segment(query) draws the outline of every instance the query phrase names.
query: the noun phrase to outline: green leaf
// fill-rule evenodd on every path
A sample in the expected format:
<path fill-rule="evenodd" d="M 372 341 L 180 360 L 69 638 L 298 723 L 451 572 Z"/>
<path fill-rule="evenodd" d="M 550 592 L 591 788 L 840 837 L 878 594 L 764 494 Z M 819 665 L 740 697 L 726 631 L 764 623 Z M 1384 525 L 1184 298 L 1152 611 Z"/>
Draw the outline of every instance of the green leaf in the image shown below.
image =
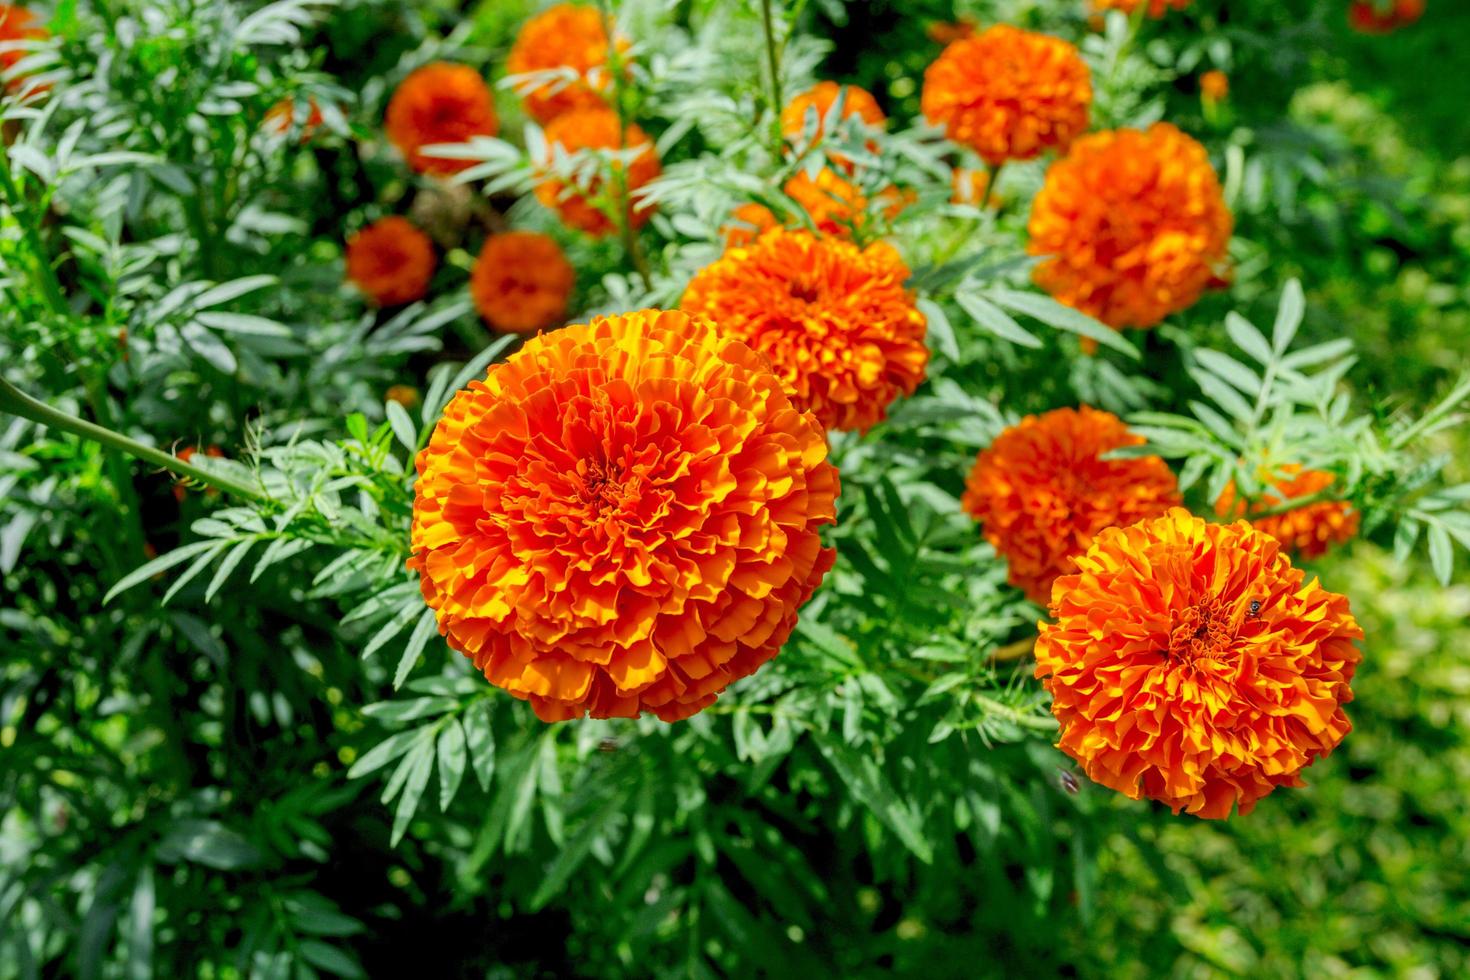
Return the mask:
<path fill-rule="evenodd" d="M 140 872 L 134 889 L 129 912 L 127 976 L 131 980 L 149 980 L 153 975 L 153 959 L 154 943 L 153 922 L 156 903 L 152 865 L 145 865 Z"/>
<path fill-rule="evenodd" d="M 432 610 L 425 610 L 417 597 L 411 597 L 399 609 L 379 630 L 366 645 L 360 656 L 365 660 L 385 645 L 403 630 L 414 617 L 427 613 L 432 619 Z"/>
<path fill-rule="evenodd" d="M 237 544 L 228 552 L 216 571 L 205 591 L 204 602 L 209 603 L 231 574 L 258 540 L 254 538 L 247 538 Z"/>
<path fill-rule="evenodd" d="M 438 764 L 440 780 L 440 803 L 441 811 L 446 810 L 459 789 L 466 768 L 467 756 L 466 738 L 460 724 L 454 720 L 450 720 L 440 735 L 438 741 Z"/>
<path fill-rule="evenodd" d="M 927 325 L 929 345 L 943 353 L 953 362 L 958 362 L 960 358 L 959 348 L 953 329 L 945 312 L 937 303 L 925 298 L 919 298 L 915 306 L 925 315 Z"/>
<path fill-rule="evenodd" d="M 397 725 L 416 720 L 443 715 L 456 709 L 459 703 L 456 698 L 448 696 L 432 696 L 428 697 L 383 701 L 368 705 L 363 708 L 364 714 L 386 724 Z"/>
<path fill-rule="evenodd" d="M 1205 394 L 1225 411 L 1232 419 L 1243 422 L 1248 422 L 1253 418 L 1254 412 L 1252 408 L 1236 390 L 1213 375 L 1197 367 L 1189 367 L 1188 372 Z"/>
<path fill-rule="evenodd" d="M 1283 355 L 1289 347 L 1303 318 L 1305 305 L 1303 291 L 1299 281 L 1291 278 L 1284 287 L 1273 329 L 1272 344 L 1277 357 Z"/>
<path fill-rule="evenodd" d="M 1117 331 L 1088 316 L 1049 297 L 1034 293 L 1003 289 L 992 289 L 986 295 L 993 301 L 1013 311 L 1029 315 L 1054 328 L 1086 337 L 1137 360 L 1141 357 L 1139 351 Z"/>
<path fill-rule="evenodd" d="M 576 834 L 558 849 L 539 886 L 530 901 L 530 910 L 536 911 L 542 908 L 563 889 L 572 876 L 588 856 L 594 843 L 610 826 L 614 818 L 618 816 L 628 796 L 627 790 L 610 796 L 577 830 Z"/>
<path fill-rule="evenodd" d="M 393 682 L 395 690 L 401 686 L 412 669 L 430 638 L 438 634 L 437 621 L 433 609 L 425 609 L 423 615 L 416 625 L 400 657 L 395 673 Z"/>
<path fill-rule="evenodd" d="M 218 545 L 216 540 L 196 542 L 177 548 L 146 563 L 133 571 L 114 584 L 104 597 L 104 604 L 111 601 L 115 596 L 161 572 L 166 570 Z"/>
<path fill-rule="evenodd" d="M 908 803 L 900 800 L 874 758 L 820 731 L 813 730 L 812 736 L 837 775 L 857 801 L 893 832 L 900 842 L 924 864 L 932 863 L 934 857 L 932 845 L 924 836 L 921 820 Z"/>
<path fill-rule="evenodd" d="M 1263 380 L 1257 373 L 1229 356 L 1211 349 L 1201 348 L 1194 351 L 1194 356 L 1204 368 L 1233 385 L 1251 398 L 1258 397 Z"/>
<path fill-rule="evenodd" d="M 976 294 L 967 292 L 958 292 L 955 297 L 956 302 L 982 327 L 991 333 L 1005 340 L 1028 348 L 1039 349 L 1042 345 L 1040 340 L 1020 326 L 1017 322 L 997 306 Z"/>
<path fill-rule="evenodd" d="M 1270 364 L 1275 360 L 1271 347 L 1262 333 L 1252 323 L 1233 311 L 1226 315 L 1226 325 L 1227 331 L 1232 340 L 1238 347 L 1263 366 Z"/>
<path fill-rule="evenodd" d="M 311 939 L 300 943 L 298 951 L 309 963 L 333 975 L 348 978 L 358 978 L 366 976 L 358 964 L 350 955 L 335 947 L 327 944 L 319 940 Z"/>
<path fill-rule="evenodd" d="M 416 452 L 418 435 L 415 426 L 406 409 L 396 401 L 386 401 L 385 408 L 387 419 L 398 441 L 411 453 Z"/>
<path fill-rule="evenodd" d="M 399 766 L 407 771 L 399 797 L 392 828 L 390 846 L 396 847 L 406 831 L 415 814 L 429 780 L 435 755 L 435 746 L 432 739 L 425 739 L 414 747 Z"/>
<path fill-rule="evenodd" d="M 170 863 L 188 861 L 220 870 L 236 870 L 260 864 L 264 856 L 257 847 L 238 832 L 217 821 L 194 819 L 181 819 L 173 823 L 158 845 L 157 853 L 159 860 Z"/>
<path fill-rule="evenodd" d="M 362 756 L 352 765 L 347 774 L 349 779 L 360 778 L 386 765 L 410 750 L 420 740 L 425 737 L 425 728 L 396 733 L 375 746 Z"/>
<path fill-rule="evenodd" d="M 192 305 L 197 309 L 202 310 L 217 306 L 254 291 L 274 285 L 278 282 L 276 277 L 268 275 L 254 275 L 240 278 L 211 287 L 194 297 Z"/>
<path fill-rule="evenodd" d="M 472 705 L 462 714 L 462 724 L 465 732 L 469 758 L 477 781 L 483 790 L 488 791 L 493 781 L 496 767 L 496 747 L 490 700 L 486 699 Z"/>
<path fill-rule="evenodd" d="M 164 594 L 160 601 L 160 605 L 167 605 L 179 591 L 207 568 L 231 543 L 227 540 L 210 541 L 211 547 L 197 558 L 191 566 L 178 576 Z"/>
<path fill-rule="evenodd" d="M 1431 568 L 1441 585 L 1448 585 L 1453 571 L 1453 548 L 1449 534 L 1441 524 L 1436 523 L 1427 526 L 1427 539 Z"/>
<path fill-rule="evenodd" d="M 1396 527 L 1393 545 L 1393 554 L 1395 563 L 1401 563 L 1407 560 L 1412 552 L 1421 531 L 1422 526 L 1419 522 L 1405 517 Z"/>

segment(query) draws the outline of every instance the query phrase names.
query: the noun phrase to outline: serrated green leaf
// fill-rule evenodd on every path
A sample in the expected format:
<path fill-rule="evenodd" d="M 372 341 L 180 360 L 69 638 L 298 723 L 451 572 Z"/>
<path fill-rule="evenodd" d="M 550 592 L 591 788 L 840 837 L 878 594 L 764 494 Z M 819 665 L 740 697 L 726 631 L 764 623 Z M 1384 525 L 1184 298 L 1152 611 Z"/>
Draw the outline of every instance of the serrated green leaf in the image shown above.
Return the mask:
<path fill-rule="evenodd" d="M 1040 294 L 1003 289 L 992 289 L 985 295 L 992 301 L 1008 309 L 1031 316 L 1054 328 L 1086 337 L 1137 360 L 1141 357 L 1139 351 L 1117 331 L 1081 312 Z"/>
<path fill-rule="evenodd" d="M 1273 329 L 1272 345 L 1277 357 L 1284 355 L 1293 340 L 1303 318 L 1305 306 L 1303 292 L 1300 282 L 1294 278 L 1285 283 Z"/>
<path fill-rule="evenodd" d="M 1441 585 L 1449 585 L 1453 570 L 1453 546 L 1448 532 L 1438 523 L 1427 526 L 1427 540 L 1430 562 L 1434 575 Z"/>
<path fill-rule="evenodd" d="M 457 720 L 450 720 L 439 736 L 437 748 L 438 765 L 440 780 L 440 810 L 447 810 L 458 790 L 465 772 L 467 759 L 467 747 L 465 735 Z"/>
<path fill-rule="evenodd" d="M 187 560 L 192 557 L 217 546 L 218 542 L 211 540 L 192 543 L 175 549 L 148 562 L 129 573 L 112 586 L 104 597 L 104 604 L 122 592 L 153 576 Z"/>
<path fill-rule="evenodd" d="M 415 745 L 400 764 L 400 770 L 405 772 L 397 805 L 390 838 L 390 846 L 396 847 L 402 838 L 414 816 L 427 785 L 432 771 L 436 745 L 432 739 L 425 739 Z"/>
<path fill-rule="evenodd" d="M 984 329 L 1002 339 L 1028 348 L 1039 349 L 1042 345 L 1040 340 L 1020 326 L 1015 320 L 997 306 L 976 294 L 962 291 L 956 294 L 955 299 L 962 309 Z"/>

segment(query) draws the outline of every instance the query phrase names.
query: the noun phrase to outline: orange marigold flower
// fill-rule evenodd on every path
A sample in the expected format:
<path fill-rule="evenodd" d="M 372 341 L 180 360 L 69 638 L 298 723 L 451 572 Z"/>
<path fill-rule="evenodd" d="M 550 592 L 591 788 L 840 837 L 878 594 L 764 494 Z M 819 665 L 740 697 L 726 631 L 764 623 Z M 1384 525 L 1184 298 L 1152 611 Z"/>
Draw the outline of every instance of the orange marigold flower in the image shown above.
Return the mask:
<path fill-rule="evenodd" d="M 568 111 L 606 106 L 603 94 L 610 82 L 605 68 L 608 52 L 608 40 L 601 14 L 595 7 L 564 3 L 549 8 L 526 22 L 522 27 L 507 57 L 506 70 L 511 75 L 565 69 L 574 77 L 549 82 L 522 93 L 527 113 L 542 125 Z M 625 38 L 617 38 L 620 51 L 629 46 Z"/>
<path fill-rule="evenodd" d="M 1115 327 L 1149 327 L 1194 303 L 1224 264 L 1233 221 L 1204 147 L 1169 123 L 1155 123 L 1148 131 L 1122 130 L 1100 132 L 1080 139 L 1067 157 L 1049 167 L 1043 187 L 1034 200 L 1029 222 L 1030 252 L 1051 257 L 1036 267 L 1034 280 L 1058 300 Z"/>
<path fill-rule="evenodd" d="M 1300 770 L 1333 750 L 1351 728 L 1342 706 L 1352 700 L 1350 682 L 1361 655 L 1352 641 L 1363 637 L 1345 597 L 1304 581 L 1274 539 L 1247 524 L 1213 525 L 1176 508 L 1164 516 L 1101 532 L 1085 555 L 1077 559 L 1078 572 L 1058 579 L 1052 593 L 1049 622 L 1040 623 L 1036 672 L 1053 698 L 1052 710 L 1061 725 L 1058 747 L 1078 761 L 1091 779 L 1135 799 L 1145 796 L 1205 818 L 1226 818 L 1236 806 L 1243 815 L 1277 786 L 1301 786 Z"/>
<path fill-rule="evenodd" d="M 296 120 L 295 100 L 288 98 L 279 101 L 268 111 L 264 119 L 264 126 L 270 131 L 279 135 L 288 134 Z M 319 105 L 314 97 L 308 97 L 306 117 L 300 121 L 302 142 L 309 142 L 325 121 Z"/>
<path fill-rule="evenodd" d="M 575 272 L 555 240 L 543 234 L 526 231 L 513 231 L 491 236 L 486 242 L 471 271 L 470 292 L 476 308 L 486 323 L 500 331 L 526 334 L 557 326 L 565 319 L 568 301 L 575 283 Z"/>
<path fill-rule="evenodd" d="M 1277 469 L 1280 479 L 1273 481 L 1277 494 L 1265 493 L 1248 511 L 1245 501 L 1237 499 L 1237 489 L 1233 481 L 1228 484 L 1216 503 L 1216 515 L 1223 517 L 1248 519 L 1257 529 L 1274 537 L 1291 552 L 1308 559 L 1320 557 L 1331 547 L 1352 539 L 1358 531 L 1360 514 L 1343 501 L 1321 501 L 1265 517 L 1251 516 L 1257 511 L 1276 508 L 1286 501 L 1315 494 L 1327 489 L 1336 480 L 1332 473 L 1303 469 L 1297 464 L 1286 464 Z M 1262 478 L 1270 480 L 1272 474 L 1263 471 Z"/>
<path fill-rule="evenodd" d="M 50 36 L 48 31 L 38 23 L 35 14 L 22 7 L 0 3 L 0 74 L 7 72 L 30 52 L 11 44 L 31 40 L 43 40 Z M 25 79 L 19 77 L 10 80 L 7 87 L 13 89 L 19 88 Z"/>
<path fill-rule="evenodd" d="M 410 566 L 419 572 L 422 590 L 451 646 L 469 656 L 490 682 L 529 702 L 543 720 L 654 714 L 667 722 L 685 718 L 710 705 L 724 688 L 774 657 L 795 626 L 798 611 L 831 566 L 835 552 L 820 545 L 818 526 L 834 521 L 838 481 L 821 428 L 811 415 L 796 409 L 763 357 L 707 320 L 678 312 L 643 310 L 541 334 L 453 398 L 417 463 Z"/>
<path fill-rule="evenodd" d="M 971 148 L 992 165 L 1005 161 L 1032 159 L 1048 149 L 1064 150 L 1088 126 L 1092 92 L 1088 68 L 1073 45 L 1054 37 L 996 24 L 977 36 L 952 42 L 926 70 L 921 99 L 922 112 L 930 122 L 944 126 L 948 138 Z"/>
<path fill-rule="evenodd" d="M 411 385 L 397 384 L 389 387 L 385 394 L 385 400 L 397 403 L 405 408 L 413 408 L 420 402 L 420 395 L 418 389 Z"/>
<path fill-rule="evenodd" d="M 777 226 L 781 223 L 770 209 L 757 203 L 747 203 L 736 208 L 731 215 L 731 222 L 721 228 L 721 234 L 727 248 L 748 244 L 754 241 L 767 229 Z"/>
<path fill-rule="evenodd" d="M 1200 89 L 1202 97 L 1211 102 L 1220 102 L 1227 98 L 1229 91 L 1229 77 L 1221 70 L 1211 70 L 1204 73 L 1200 78 Z"/>
<path fill-rule="evenodd" d="M 841 119 L 859 118 L 869 126 L 882 127 L 886 121 L 886 116 L 870 93 L 857 85 L 841 85 L 832 81 L 821 81 L 810 89 L 794 97 L 784 108 L 781 115 L 783 133 L 790 139 L 795 139 L 803 133 L 809 111 L 815 110 L 817 122 L 816 136 L 820 139 L 824 134 L 827 115 L 840 94 L 845 93 Z"/>
<path fill-rule="evenodd" d="M 393 94 L 386 111 L 385 130 L 389 139 L 402 153 L 413 171 L 439 176 L 456 173 L 474 165 L 474 161 L 441 158 L 423 154 L 421 148 L 428 145 L 462 143 L 475 136 L 494 136 L 498 131 L 499 123 L 491 92 L 477 70 L 465 65 L 437 62 L 421 67 L 408 75 Z"/>
<path fill-rule="evenodd" d="M 966 39 L 974 36 L 978 28 L 978 22 L 972 17 L 962 15 L 953 22 L 937 22 L 930 24 L 926 31 L 927 38 L 939 44 L 947 45 L 959 40 Z"/>
<path fill-rule="evenodd" d="M 424 296 L 437 264 L 432 243 L 426 235 L 405 218 L 391 215 L 364 227 L 349 238 L 346 245 L 346 277 L 379 306 L 392 306 L 411 302 Z"/>
<path fill-rule="evenodd" d="M 1154 19 L 1162 18 L 1171 9 L 1181 10 L 1189 6 L 1192 0 L 1092 0 L 1092 8 L 1098 12 L 1115 9 L 1131 16 L 1140 6 L 1147 6 L 1147 16 Z"/>
<path fill-rule="evenodd" d="M 603 182 L 596 178 L 585 193 L 548 172 L 534 189 L 538 200 L 547 207 L 555 210 L 567 225 L 597 236 L 612 234 L 618 226 L 607 213 L 618 206 L 615 202 L 598 200 L 611 194 L 613 189 L 603 190 Z M 544 130 L 549 152 L 553 144 L 569 154 L 584 149 L 618 151 L 620 147 L 620 125 L 616 112 L 605 108 L 574 110 L 559 116 Z M 621 135 L 629 150 L 641 149 L 626 169 L 626 189 L 631 198 L 636 190 L 657 177 L 661 171 L 652 141 L 638 126 L 630 123 Z M 635 228 L 643 225 L 651 215 L 652 207 L 636 205 L 636 200 L 630 214 L 630 221 Z M 614 161 L 610 164 L 614 169 L 623 167 L 622 162 Z M 551 160 L 542 160 L 543 167 L 549 167 Z"/>
<path fill-rule="evenodd" d="M 881 241 L 862 248 L 848 241 L 774 227 L 749 246 L 733 248 L 694 277 L 681 302 L 682 309 L 711 318 L 726 334 L 743 340 L 769 358 L 775 371 L 795 392 L 797 402 L 812 411 L 826 428 L 866 431 L 886 416 L 887 407 L 898 396 L 912 394 L 924 377 L 929 354 L 925 343 L 926 321 L 905 285 L 910 272 L 895 250 Z"/>
<path fill-rule="evenodd" d="M 1350 25 L 1361 34 L 1384 34 L 1417 22 L 1424 13 L 1425 0 L 1356 0 L 1349 7 L 1348 15 Z"/>
<path fill-rule="evenodd" d="M 984 538 L 1008 561 L 1008 582 L 1022 589 L 1033 602 L 1045 603 L 1057 578 L 1074 570 L 1074 559 L 1086 551 L 1102 529 L 1160 515 L 1180 503 L 1176 478 L 1162 459 L 1153 456 L 1104 459 L 1113 450 L 1145 442 L 1113 414 L 1084 406 L 1077 409 L 1061 408 L 1036 416 L 1028 416 L 1002 432 L 987 449 L 980 452 L 969 475 L 961 503 L 964 509 L 981 524 Z"/>

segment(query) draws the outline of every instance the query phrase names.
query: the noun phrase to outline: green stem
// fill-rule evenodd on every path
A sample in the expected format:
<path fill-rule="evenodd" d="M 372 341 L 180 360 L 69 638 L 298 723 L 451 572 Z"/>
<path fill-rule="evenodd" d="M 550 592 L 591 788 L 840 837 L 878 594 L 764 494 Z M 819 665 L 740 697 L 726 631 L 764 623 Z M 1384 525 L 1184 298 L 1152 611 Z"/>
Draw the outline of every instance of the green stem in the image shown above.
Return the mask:
<path fill-rule="evenodd" d="M 70 433 L 122 452 L 141 460 L 233 495 L 259 502 L 266 502 L 270 499 L 263 491 L 220 474 L 203 469 L 173 455 L 146 445 L 115 431 L 57 410 L 31 397 L 0 376 L 0 410 L 25 418 L 42 425 Z"/>
<path fill-rule="evenodd" d="M 784 105 L 779 65 L 778 47 L 775 34 L 771 0 L 761 0 L 761 13 L 768 73 L 768 95 L 772 134 L 771 139 L 775 158 L 778 162 L 783 155 L 785 142 L 781 121 L 781 116 Z"/>
<path fill-rule="evenodd" d="M 1022 727 L 1040 731 L 1054 731 L 1057 727 L 1057 720 L 1051 715 L 1037 715 L 1017 709 L 1000 701 L 973 692 L 968 695 L 974 703 L 983 707 L 986 712 L 1003 717 Z"/>
<path fill-rule="evenodd" d="M 1342 502 L 1342 494 L 1329 487 L 1306 495 L 1290 498 L 1279 503 L 1259 510 L 1251 510 L 1245 516 L 1246 520 L 1253 521 L 1261 518 L 1275 516 L 1293 511 L 1322 502 Z"/>

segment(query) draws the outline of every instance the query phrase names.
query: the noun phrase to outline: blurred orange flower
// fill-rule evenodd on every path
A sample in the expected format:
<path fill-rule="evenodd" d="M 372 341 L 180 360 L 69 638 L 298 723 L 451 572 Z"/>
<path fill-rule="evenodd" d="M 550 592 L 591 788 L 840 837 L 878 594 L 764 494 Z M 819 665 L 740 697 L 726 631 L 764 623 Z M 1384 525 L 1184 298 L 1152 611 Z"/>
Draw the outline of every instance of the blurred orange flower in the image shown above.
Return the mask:
<path fill-rule="evenodd" d="M 43 40 L 49 37 L 49 31 L 39 24 L 35 15 L 30 11 L 22 7 L 0 3 L 0 45 L 7 45 L 6 50 L 0 50 L 0 74 L 4 74 L 30 52 L 16 47 L 7 47 L 10 43 L 31 40 Z M 25 79 L 18 77 L 10 80 L 6 88 L 18 89 Z"/>
<path fill-rule="evenodd" d="M 921 99 L 923 114 L 932 123 L 943 126 L 949 139 L 973 149 L 990 164 L 1034 158 L 1047 149 L 1064 150 L 1088 125 L 1092 91 L 1088 68 L 1073 45 L 1054 37 L 996 24 L 976 36 L 955 41 L 926 69 Z"/>
<path fill-rule="evenodd" d="M 815 110 L 817 123 L 816 136 L 820 139 L 825 133 L 825 122 L 828 113 L 840 94 L 845 93 L 841 119 L 859 118 L 869 126 L 882 127 L 886 121 L 886 116 L 870 93 L 857 85 L 840 85 L 836 82 L 823 80 L 792 99 L 784 108 L 781 115 L 782 130 L 788 139 L 795 139 L 803 133 L 809 111 Z"/>
<path fill-rule="evenodd" d="M 796 394 L 796 402 L 812 411 L 826 428 L 867 430 L 885 417 L 888 406 L 898 396 L 912 394 L 924 377 L 929 354 L 925 344 L 926 323 L 905 284 L 910 272 L 895 250 L 881 241 L 861 249 L 852 242 L 773 227 L 751 245 L 733 248 L 694 277 L 680 304 L 685 311 L 709 317 L 727 335 L 739 338 L 769 358 L 776 372 Z"/>
<path fill-rule="evenodd" d="M 395 402 L 406 408 L 413 408 L 420 402 L 420 395 L 418 389 L 411 385 L 397 384 L 389 387 L 385 394 L 385 400 Z"/>
<path fill-rule="evenodd" d="M 532 333 L 559 325 L 566 317 L 568 300 L 575 283 L 575 272 L 555 240 L 543 234 L 526 231 L 512 231 L 491 236 L 485 243 L 473 267 L 469 288 L 475 307 L 487 324 L 502 332 Z"/>
<path fill-rule="evenodd" d="M 1423 15 L 1425 8 L 1425 0 L 1354 0 L 1349 7 L 1348 15 L 1350 25 L 1361 34 L 1384 34 L 1417 22 Z"/>
<path fill-rule="evenodd" d="M 926 30 L 926 34 L 930 40 L 943 45 L 947 45 L 956 41 L 972 37 L 978 30 L 978 21 L 968 16 L 960 16 L 953 22 L 937 22 L 930 24 Z"/>
<path fill-rule="evenodd" d="M 1028 416 L 1001 433 L 988 448 L 979 453 L 962 498 L 962 508 L 981 524 L 983 536 L 1009 564 L 1008 580 L 1035 602 L 1045 604 L 1055 579 L 1074 570 L 1074 559 L 1087 550 L 1101 530 L 1162 514 L 1180 502 L 1175 475 L 1161 459 L 1153 456 L 1104 459 L 1109 451 L 1145 442 L 1113 414 L 1084 406 L 1078 409 L 1061 408 L 1036 416 Z"/>
<path fill-rule="evenodd" d="M 390 216 L 371 223 L 348 238 L 346 245 L 346 277 L 376 303 L 383 306 L 394 306 L 414 301 L 424 296 L 437 264 L 433 245 L 426 235 L 405 218 Z"/>
<path fill-rule="evenodd" d="M 1275 508 L 1286 501 L 1319 493 L 1331 486 L 1336 478 L 1330 472 L 1305 470 L 1295 463 L 1278 467 L 1278 473 L 1285 478 L 1274 483 L 1277 494 L 1266 493 L 1247 511 L 1246 502 L 1237 498 L 1237 489 L 1233 481 L 1227 486 L 1216 503 L 1215 511 L 1219 517 L 1246 518 L 1257 529 L 1274 537 L 1288 550 L 1303 558 L 1310 559 L 1320 557 L 1331 547 L 1352 539 L 1358 531 L 1360 516 L 1347 502 L 1327 500 L 1309 504 L 1274 515 L 1261 517 L 1253 516 L 1256 511 Z M 1263 478 L 1270 478 L 1270 473 L 1261 473 Z"/>
<path fill-rule="evenodd" d="M 800 205 L 810 218 L 814 227 L 823 234 L 849 238 L 862 229 L 867 219 L 868 198 L 859 187 L 830 168 L 824 167 L 812 178 L 804 171 L 798 172 L 785 183 L 783 189 L 787 196 Z M 878 199 L 884 203 L 883 212 L 890 220 L 895 217 L 912 201 L 912 194 L 905 194 L 895 187 L 889 187 L 879 192 Z"/>
<path fill-rule="evenodd" d="M 409 565 L 419 573 L 423 593 L 450 645 L 472 659 L 490 682 L 529 702 L 544 721 L 634 716 L 649 711 L 668 722 L 685 718 L 712 704 L 721 690 L 775 656 L 795 626 L 798 611 L 833 563 L 834 551 L 822 547 L 817 528 L 834 520 L 838 481 L 821 428 L 809 413 L 797 412 L 764 358 L 708 321 L 681 313 L 645 309 L 541 334 L 453 398 L 418 461 Z"/>
<path fill-rule="evenodd" d="M 288 134 L 296 120 L 295 100 L 287 98 L 279 101 L 268 111 L 264 119 L 264 125 L 269 131 L 279 135 Z M 324 117 L 314 96 L 307 99 L 307 116 L 300 122 L 302 143 L 309 141 L 324 123 Z"/>
<path fill-rule="evenodd" d="M 1300 786 L 1300 770 L 1332 751 L 1352 728 L 1342 707 L 1353 699 L 1350 685 L 1360 654 L 1353 641 L 1363 637 L 1344 596 L 1328 592 L 1293 567 L 1275 539 L 1244 523 L 1216 526 L 1176 508 L 1164 516 L 1102 531 L 1072 573 L 1056 581 L 1049 609 L 1053 622 L 1040 623 L 1036 673 L 1051 694 L 1061 732 L 1058 747 L 1079 762 L 1090 778 L 1135 799 L 1147 797 L 1204 818 L 1222 819 L 1236 807 L 1243 816 L 1277 786 Z"/>
<path fill-rule="evenodd" d="M 1227 98 L 1229 91 L 1229 78 L 1223 71 L 1212 70 L 1204 73 L 1200 78 L 1200 90 L 1203 98 L 1212 102 L 1221 102 Z"/>
<path fill-rule="evenodd" d="M 990 173 L 982 169 L 955 168 L 952 175 L 952 192 L 951 203 L 970 205 L 983 208 L 987 206 L 994 207 L 999 206 L 1001 199 L 997 193 L 986 194 L 990 184 Z"/>
<path fill-rule="evenodd" d="M 562 2 L 527 20 L 522 27 L 507 57 L 506 70 L 509 75 L 565 69 L 570 77 L 548 82 L 522 93 L 527 113 L 543 126 L 567 111 L 606 106 L 602 93 L 610 86 L 607 71 L 608 40 L 601 13 L 594 7 Z M 627 40 L 620 37 L 617 42 L 621 52 L 629 46 Z"/>
<path fill-rule="evenodd" d="M 1169 123 L 1155 123 L 1148 131 L 1126 130 L 1104 131 L 1081 138 L 1064 159 L 1052 164 L 1033 203 L 1029 224 L 1031 254 L 1049 256 L 1034 271 L 1035 281 L 1060 301 L 1115 327 L 1149 327 L 1193 304 L 1223 270 L 1233 221 L 1204 147 Z"/>
<path fill-rule="evenodd" d="M 758 238 L 762 232 L 781 223 L 770 209 L 757 203 L 749 203 L 738 206 L 731 214 L 731 222 L 721 228 L 721 234 L 727 248 L 749 244 Z"/>
<path fill-rule="evenodd" d="M 1092 8 L 1097 11 L 1103 11 L 1115 9 L 1131 16 L 1141 6 L 1146 6 L 1148 17 L 1156 19 L 1161 18 L 1171 9 L 1184 9 L 1190 5 L 1191 0 L 1092 0 Z"/>
<path fill-rule="evenodd" d="M 595 178 L 585 192 L 569 186 L 567 182 L 546 172 L 536 186 L 536 197 L 543 205 L 556 211 L 567 225 L 598 236 L 614 233 L 618 226 L 608 214 L 619 206 L 613 200 L 598 200 L 613 194 L 600 178 Z M 556 117 L 544 132 L 548 147 L 559 146 L 568 155 L 582 149 L 620 150 L 620 124 L 616 113 L 608 107 L 570 111 Z M 661 170 L 652 141 L 637 125 L 629 123 L 623 136 L 628 150 L 640 150 L 626 168 L 626 186 L 629 195 L 659 175 Z M 652 214 L 652 208 L 635 204 L 629 212 L 632 227 L 641 227 Z M 615 161 L 610 165 L 615 169 L 624 167 L 623 163 Z M 542 167 L 549 167 L 551 159 L 541 161 Z"/>
<path fill-rule="evenodd" d="M 385 129 L 388 138 L 402 153 L 413 171 L 439 176 L 453 174 L 475 165 L 475 161 L 441 158 L 422 154 L 421 149 L 427 145 L 461 143 L 475 136 L 494 136 L 498 131 L 499 123 L 491 92 L 477 70 L 465 65 L 435 62 L 411 72 L 396 89 L 386 110 Z"/>

